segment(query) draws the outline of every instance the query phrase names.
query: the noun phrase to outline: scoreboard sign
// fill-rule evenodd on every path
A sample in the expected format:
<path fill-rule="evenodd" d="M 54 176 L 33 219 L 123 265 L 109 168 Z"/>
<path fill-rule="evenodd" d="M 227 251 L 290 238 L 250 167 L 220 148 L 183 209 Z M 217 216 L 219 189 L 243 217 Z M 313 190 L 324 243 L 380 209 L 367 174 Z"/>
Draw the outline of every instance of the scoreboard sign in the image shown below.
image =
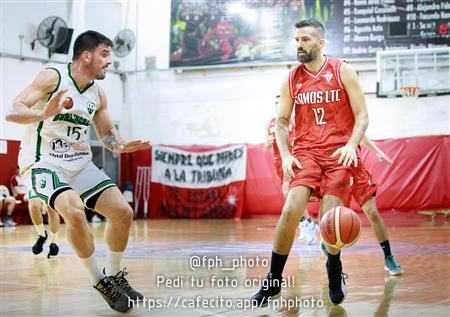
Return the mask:
<path fill-rule="evenodd" d="M 294 36 L 295 32 L 294 24 L 300 20 L 315 19 L 321 22 L 325 28 L 325 37 L 327 41 L 324 52 L 335 57 L 352 58 L 375 58 L 377 52 L 385 50 L 414 49 L 448 46 L 450 39 L 450 0 L 433 1 L 425 0 L 277 0 L 264 1 L 244 0 L 232 0 L 210 1 L 204 0 L 171 0 L 171 11 L 170 66 L 177 67 L 249 63 L 257 64 L 296 61 Z"/>
<path fill-rule="evenodd" d="M 334 45 L 334 52 L 339 55 L 350 56 L 371 57 L 378 51 L 388 48 L 389 49 L 425 48 L 439 45 L 446 46 L 450 40 L 449 28 L 450 24 L 450 1 L 434 1 L 412 0 L 395 1 L 371 0 L 343 0 L 341 12 L 337 6 L 337 13 L 342 12 L 342 29 L 337 29 L 336 35 L 343 33 L 342 46 Z"/>

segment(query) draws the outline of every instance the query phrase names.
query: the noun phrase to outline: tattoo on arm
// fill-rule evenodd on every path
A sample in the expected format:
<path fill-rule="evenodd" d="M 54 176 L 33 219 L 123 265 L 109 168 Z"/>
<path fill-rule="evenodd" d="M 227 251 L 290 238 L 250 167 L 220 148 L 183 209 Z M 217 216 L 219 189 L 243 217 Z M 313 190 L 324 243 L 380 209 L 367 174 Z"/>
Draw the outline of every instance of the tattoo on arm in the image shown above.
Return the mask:
<path fill-rule="evenodd" d="M 115 152 L 119 152 L 120 151 L 119 144 L 120 146 L 120 142 L 117 137 L 113 131 L 115 129 L 114 127 L 110 129 L 103 138 L 102 141 L 105 147 L 111 151 Z"/>
<path fill-rule="evenodd" d="M 282 157 L 287 153 L 289 153 L 288 140 L 289 126 L 288 128 L 289 122 L 289 118 L 287 117 L 279 116 L 277 119 L 276 130 L 275 135 L 276 133 L 276 139 L 279 150 Z"/>

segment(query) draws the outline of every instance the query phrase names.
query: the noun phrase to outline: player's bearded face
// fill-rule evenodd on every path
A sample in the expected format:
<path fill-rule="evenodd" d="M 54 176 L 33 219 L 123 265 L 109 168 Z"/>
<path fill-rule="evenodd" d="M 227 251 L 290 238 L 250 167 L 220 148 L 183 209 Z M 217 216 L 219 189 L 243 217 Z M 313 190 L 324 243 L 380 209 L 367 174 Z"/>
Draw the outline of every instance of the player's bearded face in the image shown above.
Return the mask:
<path fill-rule="evenodd" d="M 317 57 L 319 50 L 318 46 L 316 43 L 309 51 L 305 48 L 299 47 L 297 50 L 297 58 L 299 62 L 303 63 L 307 63 L 312 61 Z"/>

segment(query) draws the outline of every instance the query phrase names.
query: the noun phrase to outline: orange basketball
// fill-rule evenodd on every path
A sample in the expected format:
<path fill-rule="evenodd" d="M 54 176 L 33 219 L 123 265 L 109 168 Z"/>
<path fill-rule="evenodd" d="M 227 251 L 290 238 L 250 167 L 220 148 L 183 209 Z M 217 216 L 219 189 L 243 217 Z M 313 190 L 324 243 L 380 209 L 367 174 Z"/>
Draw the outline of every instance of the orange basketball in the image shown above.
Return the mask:
<path fill-rule="evenodd" d="M 70 97 L 66 97 L 63 102 L 63 107 L 66 109 L 71 109 L 73 106 L 73 99 Z"/>
<path fill-rule="evenodd" d="M 336 207 L 325 213 L 325 214 L 320 222 L 320 232 L 324 242 L 333 247 L 341 249 L 349 247 L 355 243 L 359 239 L 361 225 L 359 217 L 352 209 L 344 207 Z"/>

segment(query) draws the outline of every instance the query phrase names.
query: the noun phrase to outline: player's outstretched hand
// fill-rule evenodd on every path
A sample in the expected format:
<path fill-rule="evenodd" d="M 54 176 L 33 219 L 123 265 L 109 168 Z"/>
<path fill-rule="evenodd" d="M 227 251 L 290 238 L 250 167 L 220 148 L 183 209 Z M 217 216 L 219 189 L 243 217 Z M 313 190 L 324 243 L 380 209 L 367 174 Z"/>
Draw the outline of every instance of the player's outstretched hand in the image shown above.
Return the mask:
<path fill-rule="evenodd" d="M 357 161 L 356 150 L 352 147 L 348 145 L 345 145 L 345 146 L 338 149 L 331 155 L 331 157 L 335 157 L 335 156 L 339 155 L 338 163 L 341 164 L 341 163 L 345 166 L 349 166 L 353 163 L 356 168 L 357 166 Z"/>
<path fill-rule="evenodd" d="M 130 141 L 119 145 L 119 149 L 121 153 L 128 153 L 138 151 L 150 147 L 150 143 L 149 141 L 133 140 L 135 141 Z"/>
<path fill-rule="evenodd" d="M 295 175 L 295 174 L 292 167 L 293 167 L 294 163 L 300 170 L 302 167 L 300 163 L 296 158 L 291 155 L 288 155 L 288 156 L 282 159 L 282 163 L 284 178 L 286 181 L 290 181 Z"/>
<path fill-rule="evenodd" d="M 63 103 L 61 100 L 62 95 L 67 92 L 67 89 L 64 89 L 57 92 L 51 99 L 48 103 L 43 112 L 45 119 L 54 116 L 62 111 L 63 107 L 64 109 Z"/>
<path fill-rule="evenodd" d="M 380 162 L 381 161 L 385 161 L 388 165 L 392 165 L 393 164 L 393 160 L 384 153 L 380 153 L 378 154 L 377 155 L 377 156 Z"/>

